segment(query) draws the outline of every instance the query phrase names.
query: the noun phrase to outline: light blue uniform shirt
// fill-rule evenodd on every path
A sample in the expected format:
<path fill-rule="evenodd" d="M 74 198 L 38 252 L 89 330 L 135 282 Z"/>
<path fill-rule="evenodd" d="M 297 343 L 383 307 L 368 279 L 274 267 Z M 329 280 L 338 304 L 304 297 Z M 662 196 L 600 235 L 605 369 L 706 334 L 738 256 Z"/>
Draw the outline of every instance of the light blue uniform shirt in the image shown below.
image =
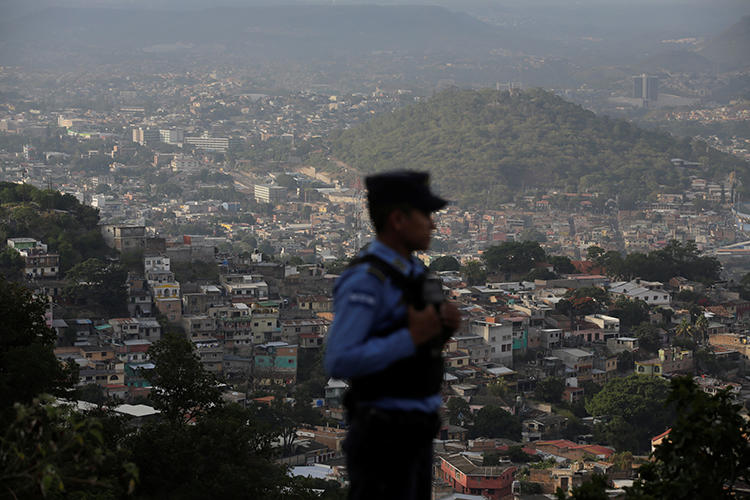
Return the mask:
<path fill-rule="evenodd" d="M 327 372 L 334 378 L 349 379 L 381 371 L 394 362 L 414 354 L 416 348 L 407 328 L 401 328 L 384 337 L 367 336 L 372 332 L 384 330 L 406 314 L 406 306 L 401 302 L 402 291 L 394 286 L 389 278 L 384 282 L 368 271 L 369 264 L 364 263 L 346 270 L 339 278 L 334 291 L 335 317 L 328 334 L 324 365 Z M 424 267 L 420 260 L 412 255 L 408 260 L 376 238 L 360 255 L 373 254 L 390 264 L 405 275 L 421 275 L 424 271 Z M 383 398 L 373 401 L 371 405 L 384 409 L 410 411 L 437 412 L 441 404 L 441 395 L 437 394 L 422 398 Z"/>

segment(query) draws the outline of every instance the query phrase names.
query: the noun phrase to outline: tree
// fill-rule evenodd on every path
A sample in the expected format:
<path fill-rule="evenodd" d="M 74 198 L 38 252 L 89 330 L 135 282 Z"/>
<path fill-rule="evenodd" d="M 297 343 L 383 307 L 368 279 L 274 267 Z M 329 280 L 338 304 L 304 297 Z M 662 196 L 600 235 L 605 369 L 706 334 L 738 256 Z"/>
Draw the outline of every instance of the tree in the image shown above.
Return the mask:
<path fill-rule="evenodd" d="M 605 249 L 595 245 L 591 245 L 593 246 L 588 247 L 586 253 L 587 259 L 599 263 L 598 259 L 600 259 L 605 253 Z"/>
<path fill-rule="evenodd" d="M 562 299 L 556 304 L 556 308 L 560 313 L 568 315 L 573 319 L 590 314 L 600 313 L 605 310 L 610 301 L 609 293 L 605 290 L 594 286 L 568 290 Z"/>
<path fill-rule="evenodd" d="M 97 258 L 91 258 L 72 267 L 66 275 L 68 284 L 64 293 L 75 302 L 84 302 L 88 305 L 108 315 L 126 314 L 127 296 L 125 285 L 127 271 L 118 264 L 105 262 Z"/>
<path fill-rule="evenodd" d="M 183 337 L 173 332 L 167 332 L 162 338 L 151 346 L 148 352 L 155 368 L 144 372 L 145 377 L 152 385 L 151 399 L 167 420 L 175 424 L 183 424 L 194 418 L 205 414 L 213 408 L 221 405 L 220 393 L 215 377 L 204 369 L 190 342 Z"/>
<path fill-rule="evenodd" d="M 23 279 L 24 258 L 14 249 L 6 246 L 0 253 L 0 276 L 3 276 L 7 279 L 17 281 Z"/>
<path fill-rule="evenodd" d="M 519 440 L 521 436 L 521 424 L 518 418 L 512 415 L 498 406 L 488 405 L 477 411 L 474 417 L 474 422 L 469 431 L 470 438 L 484 437 L 491 438 L 506 438 L 515 440 Z"/>
<path fill-rule="evenodd" d="M 556 493 L 556 497 L 560 500 L 564 500 L 568 498 L 575 500 L 608 500 L 609 496 L 607 495 L 606 490 L 609 486 L 607 477 L 600 474 L 594 474 L 591 478 L 585 481 L 579 486 L 573 488 L 569 497 L 562 489 L 558 487 Z"/>
<path fill-rule="evenodd" d="M 538 381 L 535 388 L 535 396 L 545 402 L 556 403 L 560 402 L 565 386 L 565 381 L 558 377 L 549 377 Z"/>
<path fill-rule="evenodd" d="M 490 247 L 483 253 L 482 257 L 489 271 L 495 272 L 498 271 L 506 274 L 526 274 L 533 268 L 534 264 L 545 261 L 546 254 L 538 242 L 528 241 L 522 242 L 504 242 L 499 245 Z"/>
<path fill-rule="evenodd" d="M 632 487 L 627 489 L 628 498 L 641 499 L 725 498 L 736 498 L 735 483 L 750 481 L 750 446 L 747 439 L 750 429 L 747 421 L 740 415 L 740 406 L 735 404 L 729 392 L 725 390 L 714 396 L 707 395 L 688 377 L 672 379 L 667 402 L 676 406 L 677 416 L 669 434 L 653 452 L 654 460 L 639 467 L 639 478 Z"/>
<path fill-rule="evenodd" d="M 636 325 L 639 325 L 649 320 L 649 305 L 644 301 L 639 299 L 631 300 L 624 296 L 620 296 L 615 301 L 612 308 L 608 314 L 619 319 L 621 328 L 626 330 Z"/>
<path fill-rule="evenodd" d="M 611 277 L 623 278 L 626 277 L 625 264 L 623 257 L 617 250 L 611 250 L 606 252 L 595 260 L 599 265 L 603 266 L 607 275 Z M 626 278 L 631 279 L 631 276 Z"/>
<path fill-rule="evenodd" d="M 72 361 L 64 365 L 59 362 L 55 356 L 53 350 L 56 338 L 54 331 L 46 326 L 44 316 L 46 301 L 33 295 L 31 291 L 20 284 L 9 282 L 0 276 L 0 322 L 2 329 L 0 336 L 0 423 L 11 414 L 14 402 L 29 404 L 32 399 L 42 393 L 49 393 L 55 395 L 64 395 L 78 380 L 77 365 Z"/>
<path fill-rule="evenodd" d="M 498 377 L 491 381 L 487 384 L 487 388 L 491 395 L 502 398 L 509 394 L 510 388 L 507 381 L 504 377 Z"/>
<path fill-rule="evenodd" d="M 675 329 L 675 333 L 677 337 L 682 338 L 687 338 L 692 340 L 694 331 L 694 327 L 687 318 L 683 318 L 681 322 Z"/>
<path fill-rule="evenodd" d="M 570 416 L 562 432 L 563 439 L 568 439 L 572 441 L 577 442 L 578 440 L 578 436 L 588 434 L 590 433 L 590 429 L 581 421 L 581 419 L 575 416 Z"/>
<path fill-rule="evenodd" d="M 558 274 L 543 267 L 539 267 L 534 269 L 529 272 L 525 278 L 526 281 L 545 280 L 550 280 L 559 278 Z"/>
<path fill-rule="evenodd" d="M 708 339 L 708 334 L 709 322 L 704 314 L 700 314 L 695 322 L 695 329 L 697 336 L 698 341 L 702 343 L 706 343 Z"/>
<path fill-rule="evenodd" d="M 553 256 L 548 259 L 549 263 L 553 266 L 554 271 L 559 274 L 568 274 L 575 273 L 576 270 L 571 261 L 569 257 L 565 256 Z"/>
<path fill-rule="evenodd" d="M 149 423 L 135 436 L 132 446 L 133 458 L 141 470 L 141 484 L 139 488 L 149 498 L 183 498 L 187 499 L 220 498 L 254 499 L 258 498 L 281 499 L 290 483 L 284 468 L 275 464 L 272 459 L 272 446 L 273 435 L 262 422 L 255 419 L 250 410 L 232 404 L 217 408 L 212 413 L 200 415 L 194 425 L 185 426 L 166 421 Z"/>
<path fill-rule="evenodd" d="M 461 273 L 465 280 L 468 286 L 484 285 L 486 282 L 487 273 L 479 260 L 470 260 L 461 267 Z"/>
<path fill-rule="evenodd" d="M 639 348 L 652 353 L 657 352 L 661 344 L 661 337 L 659 333 L 659 329 L 655 326 L 645 322 L 637 326 L 633 331 L 634 337 L 638 339 Z"/>
<path fill-rule="evenodd" d="M 138 478 L 138 471 L 135 465 L 126 459 L 126 452 L 120 447 L 105 443 L 102 424 L 98 419 L 75 412 L 69 406 L 57 404 L 51 396 L 44 396 L 29 405 L 15 404 L 15 417 L 5 429 L 0 437 L 0 482 L 3 486 L 3 498 L 78 498 L 117 499 L 133 492 Z"/>
<path fill-rule="evenodd" d="M 300 349 L 298 356 L 298 369 L 297 384 L 295 388 L 295 398 L 306 404 L 311 400 L 315 398 L 322 397 L 324 393 L 324 388 L 327 382 L 328 378 L 323 365 L 323 359 L 324 353 L 323 349 Z"/>
<path fill-rule="evenodd" d="M 465 399 L 458 397 L 451 397 L 446 404 L 448 412 L 449 423 L 452 425 L 464 426 L 471 422 L 472 418 L 472 415 L 469 404 Z"/>
<path fill-rule="evenodd" d="M 621 373 L 626 373 L 631 372 L 634 368 L 634 357 L 631 351 L 626 350 L 621 352 L 617 356 L 617 371 Z"/>
<path fill-rule="evenodd" d="M 525 452 L 522 445 L 512 445 L 514 446 L 509 446 L 507 451 L 505 454 L 508 459 L 512 462 L 516 463 L 520 463 L 537 462 L 541 460 L 541 457 L 537 455 L 530 455 Z"/>
<path fill-rule="evenodd" d="M 309 410 L 315 412 L 310 407 L 300 403 L 286 402 L 279 394 L 274 399 L 270 405 L 259 405 L 253 408 L 251 412 L 256 420 L 265 424 L 267 429 L 275 438 L 280 439 L 282 446 L 282 456 L 286 457 L 291 456 L 293 450 L 293 446 L 297 436 L 297 431 L 303 424 L 312 425 L 320 422 L 310 422 L 310 411 L 306 412 L 303 410 Z"/>
<path fill-rule="evenodd" d="M 673 408 L 667 404 L 667 395 L 669 387 L 666 381 L 660 378 L 635 375 L 629 377 L 610 380 L 599 393 L 594 396 L 586 405 L 586 410 L 594 417 L 606 417 L 610 420 L 595 429 L 600 439 L 611 444 L 619 451 L 643 452 L 649 448 L 650 438 L 664 431 L 672 422 L 674 413 Z"/>
<path fill-rule="evenodd" d="M 518 240 L 523 242 L 528 241 L 543 243 L 547 241 L 547 238 L 545 234 L 534 228 L 526 228 L 520 232 L 518 236 Z"/>
<path fill-rule="evenodd" d="M 632 470 L 633 460 L 633 454 L 628 451 L 624 452 L 616 453 L 610 458 L 614 466 L 615 470 L 625 472 L 629 472 Z"/>
<path fill-rule="evenodd" d="M 430 265 L 429 269 L 434 272 L 449 271 L 458 271 L 461 266 L 457 259 L 451 256 L 440 256 L 433 260 Z"/>
<path fill-rule="evenodd" d="M 602 288 L 594 286 L 589 286 L 569 290 L 565 295 L 566 298 L 573 299 L 580 299 L 586 297 L 592 298 L 600 307 L 606 307 L 610 302 L 610 296 L 608 291 Z"/>

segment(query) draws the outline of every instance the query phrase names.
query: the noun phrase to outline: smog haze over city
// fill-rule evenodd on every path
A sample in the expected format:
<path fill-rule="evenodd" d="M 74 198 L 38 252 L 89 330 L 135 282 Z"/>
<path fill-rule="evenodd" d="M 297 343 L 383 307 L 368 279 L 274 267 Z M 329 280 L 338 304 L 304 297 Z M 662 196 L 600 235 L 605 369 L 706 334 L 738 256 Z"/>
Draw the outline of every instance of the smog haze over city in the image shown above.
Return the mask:
<path fill-rule="evenodd" d="M 0 500 L 69 494 L 102 498 L 245 498 L 344 499 L 350 485 L 343 445 L 349 422 L 343 396 L 353 381 L 332 378 L 324 357 L 342 305 L 333 285 L 375 237 L 363 177 L 402 168 L 429 172 L 431 190 L 451 202 L 433 215 L 431 248 L 414 252 L 462 315 L 461 325 L 445 342 L 440 429 L 433 443 L 433 498 L 537 499 L 560 490 L 579 499 L 586 488 L 614 498 L 706 498 L 750 494 L 748 427 L 750 332 L 750 3 L 746 0 L 320 0 L 0 0 L 0 377 L 0 488 Z M 387 435 L 380 451 L 395 461 L 409 445 Z M 394 463 L 373 465 L 372 474 L 387 476 Z"/>

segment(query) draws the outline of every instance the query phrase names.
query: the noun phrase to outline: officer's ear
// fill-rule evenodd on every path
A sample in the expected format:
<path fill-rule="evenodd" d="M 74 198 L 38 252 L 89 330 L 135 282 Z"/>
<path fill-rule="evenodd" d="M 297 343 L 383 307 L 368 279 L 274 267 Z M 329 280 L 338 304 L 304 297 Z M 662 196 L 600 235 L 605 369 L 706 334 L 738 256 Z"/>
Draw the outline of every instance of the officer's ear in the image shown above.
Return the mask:
<path fill-rule="evenodd" d="M 397 231 L 398 231 L 404 226 L 407 221 L 409 217 L 410 209 L 402 207 L 397 207 L 390 212 L 388 216 L 388 223 L 390 227 Z"/>

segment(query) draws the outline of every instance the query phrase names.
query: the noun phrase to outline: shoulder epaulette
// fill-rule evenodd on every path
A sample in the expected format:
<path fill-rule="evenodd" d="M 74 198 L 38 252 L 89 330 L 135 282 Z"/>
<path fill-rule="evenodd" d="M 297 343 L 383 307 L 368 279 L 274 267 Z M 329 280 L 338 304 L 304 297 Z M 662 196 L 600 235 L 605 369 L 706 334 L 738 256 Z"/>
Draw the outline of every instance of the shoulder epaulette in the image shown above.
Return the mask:
<path fill-rule="evenodd" d="M 402 288 L 405 286 L 406 278 L 403 274 L 387 262 L 374 254 L 368 254 L 354 258 L 349 264 L 349 267 L 353 267 L 360 264 L 368 264 L 367 272 L 373 275 L 380 281 L 384 283 L 389 277 L 396 286 Z"/>
<path fill-rule="evenodd" d="M 384 283 L 386 281 L 387 277 L 383 271 L 376 266 L 374 265 L 369 265 L 367 271 L 369 273 L 373 275 L 377 278 L 382 282 Z"/>

